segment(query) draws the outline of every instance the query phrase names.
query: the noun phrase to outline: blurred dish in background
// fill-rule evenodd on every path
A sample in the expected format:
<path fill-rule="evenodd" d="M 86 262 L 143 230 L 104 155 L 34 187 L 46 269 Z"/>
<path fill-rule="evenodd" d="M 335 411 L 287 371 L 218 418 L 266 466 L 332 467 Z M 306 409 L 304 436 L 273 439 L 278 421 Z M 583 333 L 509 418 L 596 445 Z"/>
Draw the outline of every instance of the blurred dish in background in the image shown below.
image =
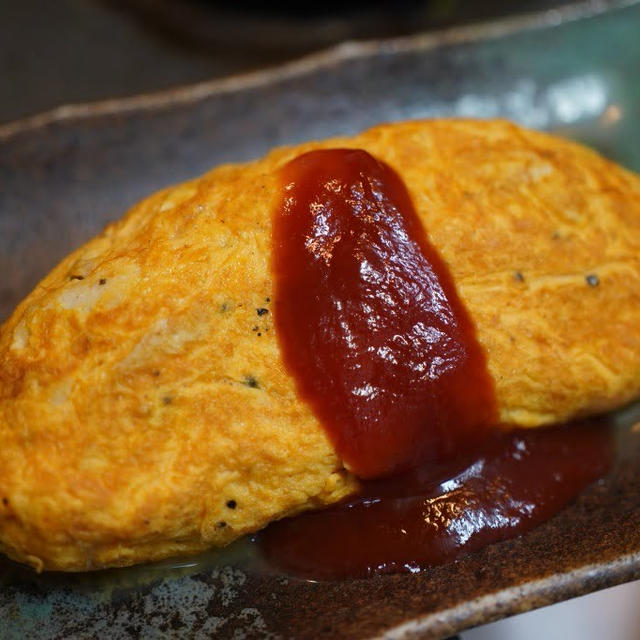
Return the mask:
<path fill-rule="evenodd" d="M 457 0 L 416 0 L 339 2 L 335 1 L 292 4 L 281 0 L 267 4 L 249 0 L 212 2 L 205 0 L 56 0 L 23 0 L 0 3 L 0 73 L 3 79 L 0 123 L 63 105 L 145 93 L 264 68 L 349 39 L 386 37 L 413 33 L 469 21 L 565 5 L 568 0 L 527 0 L 515 3 L 504 0 L 490 0 L 480 3 Z"/>
<path fill-rule="evenodd" d="M 485 0 L 481 2 L 470 2 L 462 0 L 332 0 L 297 3 L 279 0 L 266 3 L 252 0 L 102 0 L 135 15 L 144 26 L 158 29 L 188 45 L 216 49 L 221 46 L 259 53 L 298 55 L 347 40 L 393 37 L 502 17 L 555 8 L 568 4 L 572 0 Z"/>

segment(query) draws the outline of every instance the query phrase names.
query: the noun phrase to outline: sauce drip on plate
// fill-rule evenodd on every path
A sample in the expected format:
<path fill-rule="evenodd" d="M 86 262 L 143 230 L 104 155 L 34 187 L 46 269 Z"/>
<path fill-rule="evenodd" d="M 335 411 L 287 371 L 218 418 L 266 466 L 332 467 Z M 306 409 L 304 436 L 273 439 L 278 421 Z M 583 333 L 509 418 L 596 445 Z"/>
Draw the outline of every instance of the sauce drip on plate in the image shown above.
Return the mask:
<path fill-rule="evenodd" d="M 283 168 L 284 195 L 274 220 L 275 321 L 285 364 L 296 380 L 298 392 L 313 409 L 348 468 L 365 480 L 360 494 L 339 505 L 272 524 L 257 537 L 265 555 L 282 570 L 312 579 L 354 577 L 383 572 L 417 571 L 426 566 L 450 561 L 485 545 L 523 533 L 552 516 L 608 468 L 612 452 L 610 433 L 600 423 L 530 431 L 496 432 L 488 429 L 496 420 L 496 405 L 483 351 L 476 340 L 471 319 L 459 299 L 444 262 L 429 243 L 401 178 L 389 167 L 362 150 L 332 149 L 311 151 L 292 160 Z"/>
<path fill-rule="evenodd" d="M 476 340 L 472 323 L 457 295 L 446 265 L 428 241 L 403 182 L 391 168 L 360 149 L 313 150 L 292 160 L 283 169 L 284 190 L 281 205 L 274 218 L 275 322 L 285 363 L 296 381 L 299 394 L 310 404 L 348 468 L 361 478 L 379 477 L 452 456 L 478 442 L 495 418 L 495 401 L 483 351 Z"/>
<path fill-rule="evenodd" d="M 266 558 L 281 570 L 301 577 L 317 579 L 335 579 L 393 572 L 415 572 L 428 566 L 448 562 L 490 544 L 524 533 L 552 517 L 588 485 L 608 470 L 613 454 L 611 429 L 602 420 L 559 427 L 491 434 L 474 454 L 439 465 L 426 465 L 393 478 L 365 482 L 359 495 L 333 507 L 273 523 L 257 537 Z"/>

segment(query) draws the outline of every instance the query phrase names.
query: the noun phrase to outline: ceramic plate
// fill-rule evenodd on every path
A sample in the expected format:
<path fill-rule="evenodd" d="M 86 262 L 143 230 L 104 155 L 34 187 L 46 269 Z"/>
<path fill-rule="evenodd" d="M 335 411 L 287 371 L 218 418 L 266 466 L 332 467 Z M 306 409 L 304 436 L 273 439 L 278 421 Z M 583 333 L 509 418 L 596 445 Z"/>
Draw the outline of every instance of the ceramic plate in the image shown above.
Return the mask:
<path fill-rule="evenodd" d="M 630 168 L 640 169 L 640 2 L 587 2 L 533 16 L 430 35 L 359 44 L 349 44 L 276 69 L 151 96 L 65 108 L 0 128 L 0 319 L 4 319 L 22 296 L 63 256 L 151 191 L 196 175 L 221 162 L 246 160 L 261 155 L 274 145 L 355 132 L 382 121 L 439 116 L 506 117 L 535 128 L 551 130 L 583 141 Z M 638 413 L 632 409 L 618 416 L 618 454 L 612 472 L 551 521 L 522 537 L 491 546 L 457 562 L 418 573 L 339 582 L 309 582 L 276 573 L 261 565 L 246 542 L 189 561 L 81 575 L 50 574 L 39 576 L 4 560 L 0 580 L 1 638 L 185 637 L 382 638 L 442 637 L 471 626 L 640 577 L 640 437 L 630 428 Z"/>

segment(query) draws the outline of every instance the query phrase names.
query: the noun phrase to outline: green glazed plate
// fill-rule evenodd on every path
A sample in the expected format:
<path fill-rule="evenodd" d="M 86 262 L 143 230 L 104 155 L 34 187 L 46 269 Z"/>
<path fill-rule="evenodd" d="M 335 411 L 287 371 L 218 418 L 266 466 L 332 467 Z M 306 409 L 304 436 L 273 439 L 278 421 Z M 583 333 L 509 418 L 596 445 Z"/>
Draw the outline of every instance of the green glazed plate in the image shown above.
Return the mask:
<path fill-rule="evenodd" d="M 272 70 L 136 98 L 67 107 L 0 128 L 0 320 L 6 318 L 14 306 L 57 261 L 150 191 L 198 175 L 218 163 L 256 158 L 275 145 L 354 132 L 383 121 L 440 116 L 506 117 L 535 128 L 551 130 L 583 141 L 630 168 L 640 171 L 640 2 L 591 2 L 506 21 L 396 40 L 345 45 Z M 307 638 L 437 638 L 476 625 L 640 577 L 640 435 L 631 430 L 638 413 L 634 408 L 618 415 L 618 454 L 612 472 L 551 521 L 522 537 L 497 544 L 455 562 L 419 573 L 340 582 L 308 582 L 281 575 L 262 565 L 246 540 L 224 551 L 180 562 L 79 575 L 40 574 L 0 560 L 0 638 Z"/>

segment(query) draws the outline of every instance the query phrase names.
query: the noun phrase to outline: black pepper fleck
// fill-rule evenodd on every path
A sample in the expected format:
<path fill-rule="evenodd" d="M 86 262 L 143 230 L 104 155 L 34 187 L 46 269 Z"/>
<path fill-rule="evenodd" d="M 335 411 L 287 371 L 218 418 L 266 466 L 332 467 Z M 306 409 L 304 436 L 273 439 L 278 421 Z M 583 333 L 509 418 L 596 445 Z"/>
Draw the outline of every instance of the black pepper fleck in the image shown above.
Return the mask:
<path fill-rule="evenodd" d="M 70 278 L 70 280 L 84 280 L 84 276 L 80 275 L 71 275 Z"/>
<path fill-rule="evenodd" d="M 155 377 L 158 377 L 160 375 L 160 371 L 156 369 L 152 371 L 152 375 Z"/>
<path fill-rule="evenodd" d="M 265 308 L 258 308 L 257 310 L 256 308 L 257 314 L 258 316 L 262 316 L 268 314 L 269 312 L 269 310 Z"/>
<path fill-rule="evenodd" d="M 253 327 L 252 330 L 253 332 L 257 332 L 259 329 L 259 328 L 257 325 Z"/>
<path fill-rule="evenodd" d="M 263 334 L 260 332 L 258 332 L 257 335 L 259 337 Z"/>
<path fill-rule="evenodd" d="M 220 305 L 220 313 L 225 313 L 228 309 L 228 304 L 225 302 Z"/>
<path fill-rule="evenodd" d="M 259 388 L 259 385 L 256 379 L 252 376 L 246 376 L 244 379 L 244 384 L 249 387 L 252 388 Z"/>
<path fill-rule="evenodd" d="M 4 506 L 8 506 L 9 504 L 9 499 L 7 497 L 3 497 L 2 500 L 2 502 Z"/>
<path fill-rule="evenodd" d="M 524 276 L 521 272 L 517 271 L 515 272 L 514 273 L 514 277 L 517 281 L 522 282 L 524 281 Z"/>
<path fill-rule="evenodd" d="M 268 303 L 271 301 L 270 297 L 266 297 L 265 301 Z"/>
<path fill-rule="evenodd" d="M 172 399 L 170 396 L 166 396 L 162 398 L 163 403 L 166 405 L 168 405 L 172 403 Z"/>
<path fill-rule="evenodd" d="M 235 500 L 231 499 L 226 502 L 226 506 L 230 509 L 235 509 L 237 505 L 237 503 Z"/>
<path fill-rule="evenodd" d="M 217 527 L 221 529 L 221 528 L 225 528 L 227 525 L 228 524 L 224 521 L 221 521 L 217 523 Z"/>
<path fill-rule="evenodd" d="M 595 274 L 591 274 L 586 276 L 586 281 L 589 286 L 594 287 L 598 286 L 600 282 L 598 276 Z"/>
<path fill-rule="evenodd" d="M 99 285 L 101 285 L 101 286 L 106 284 L 106 282 L 107 282 L 105 278 L 101 278 L 99 281 Z"/>

